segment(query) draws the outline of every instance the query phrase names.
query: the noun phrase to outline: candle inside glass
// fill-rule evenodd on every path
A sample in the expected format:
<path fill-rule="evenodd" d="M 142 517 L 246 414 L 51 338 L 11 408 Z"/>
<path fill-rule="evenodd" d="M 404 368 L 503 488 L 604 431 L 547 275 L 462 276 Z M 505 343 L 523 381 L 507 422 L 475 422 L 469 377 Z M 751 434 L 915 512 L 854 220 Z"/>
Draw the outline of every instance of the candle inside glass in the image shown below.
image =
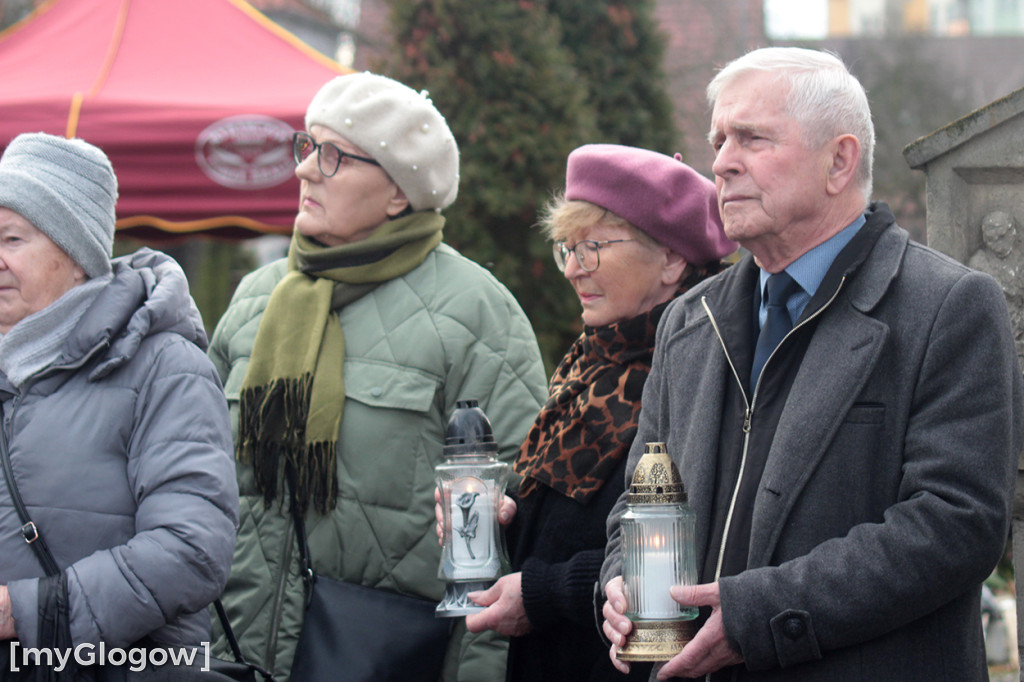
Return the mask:
<path fill-rule="evenodd" d="M 494 494 L 487 482 L 473 477 L 467 477 L 456 480 L 452 486 L 450 512 L 451 526 L 451 548 L 455 579 L 474 578 L 481 568 L 492 562 L 491 547 L 494 541 L 492 536 L 494 523 Z"/>
<path fill-rule="evenodd" d="M 624 551 L 623 577 L 627 603 L 627 616 L 635 620 L 658 620 L 691 619 L 697 616 L 696 607 L 683 607 L 672 598 L 670 588 L 674 585 L 695 585 L 696 574 L 692 548 L 692 537 L 685 516 L 669 513 L 667 507 L 651 504 L 648 508 L 632 509 L 624 516 L 622 527 Z"/>
<path fill-rule="evenodd" d="M 636 610 L 641 618 L 661 619 L 679 617 L 680 606 L 671 596 L 670 589 L 673 585 L 681 584 L 672 553 L 664 549 L 664 537 L 653 538 L 652 547 L 641 553 L 639 579 L 641 586 L 638 592 L 638 601 Z"/>

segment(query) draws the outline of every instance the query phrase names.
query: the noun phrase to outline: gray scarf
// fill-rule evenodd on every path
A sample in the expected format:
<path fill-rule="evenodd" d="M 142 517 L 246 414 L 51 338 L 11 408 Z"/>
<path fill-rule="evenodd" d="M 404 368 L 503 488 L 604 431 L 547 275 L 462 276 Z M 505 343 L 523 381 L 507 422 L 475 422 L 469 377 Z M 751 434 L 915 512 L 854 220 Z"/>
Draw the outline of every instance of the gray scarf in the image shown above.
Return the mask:
<path fill-rule="evenodd" d="M 84 283 L 72 288 L 56 301 L 45 308 L 22 319 L 5 334 L 0 335 L 0 369 L 15 388 L 20 388 L 27 381 L 47 368 L 59 358 L 62 345 L 103 288 L 112 280 L 112 274 L 106 274 L 88 280 Z"/>

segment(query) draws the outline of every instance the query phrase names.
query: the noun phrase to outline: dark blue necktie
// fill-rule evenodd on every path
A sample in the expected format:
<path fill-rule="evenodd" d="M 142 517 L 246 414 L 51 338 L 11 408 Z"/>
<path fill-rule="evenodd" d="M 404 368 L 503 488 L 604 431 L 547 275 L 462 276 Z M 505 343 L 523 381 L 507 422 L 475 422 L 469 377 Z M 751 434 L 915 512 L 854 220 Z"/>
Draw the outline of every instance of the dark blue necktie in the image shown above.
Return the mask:
<path fill-rule="evenodd" d="M 783 271 L 769 276 L 766 283 L 765 299 L 767 316 L 758 336 L 751 373 L 750 383 L 751 393 L 755 389 L 760 374 L 767 359 L 785 336 L 794 326 L 786 305 L 789 298 L 800 286 L 784 271 Z"/>

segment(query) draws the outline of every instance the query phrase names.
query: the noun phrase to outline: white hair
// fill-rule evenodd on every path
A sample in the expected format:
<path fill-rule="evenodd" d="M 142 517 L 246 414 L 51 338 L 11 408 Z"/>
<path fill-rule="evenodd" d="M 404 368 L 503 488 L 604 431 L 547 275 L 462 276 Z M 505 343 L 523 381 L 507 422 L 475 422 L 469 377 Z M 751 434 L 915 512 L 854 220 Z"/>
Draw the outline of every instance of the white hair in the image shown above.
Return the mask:
<path fill-rule="evenodd" d="M 753 72 L 773 72 L 787 89 L 786 113 L 801 124 L 804 145 L 817 149 L 838 135 L 851 134 L 860 142 L 861 156 L 857 174 L 857 181 L 867 201 L 871 196 L 875 134 L 867 97 L 862 85 L 849 71 L 839 57 L 829 52 L 795 47 L 769 47 L 754 50 L 732 61 L 719 71 L 707 87 L 707 101 L 713 107 L 722 90 L 743 76 Z"/>

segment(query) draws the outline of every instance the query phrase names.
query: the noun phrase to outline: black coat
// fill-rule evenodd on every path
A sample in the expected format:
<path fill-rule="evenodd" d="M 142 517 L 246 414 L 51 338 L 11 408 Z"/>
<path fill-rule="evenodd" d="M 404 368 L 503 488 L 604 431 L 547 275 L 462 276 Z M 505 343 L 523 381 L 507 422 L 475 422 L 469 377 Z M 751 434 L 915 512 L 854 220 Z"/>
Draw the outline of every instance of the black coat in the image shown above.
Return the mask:
<path fill-rule="evenodd" d="M 508 682 L 625 682 L 648 679 L 650 664 L 635 664 L 628 678 L 615 670 L 609 659 L 609 645 L 602 638 L 594 601 L 594 592 L 604 555 L 606 516 L 624 489 L 624 458 L 605 484 L 585 505 L 540 484 L 528 495 L 519 499 L 516 520 L 509 530 L 508 539 L 513 569 L 522 571 L 523 603 L 533 629 L 528 635 L 511 639 L 507 677 Z"/>

